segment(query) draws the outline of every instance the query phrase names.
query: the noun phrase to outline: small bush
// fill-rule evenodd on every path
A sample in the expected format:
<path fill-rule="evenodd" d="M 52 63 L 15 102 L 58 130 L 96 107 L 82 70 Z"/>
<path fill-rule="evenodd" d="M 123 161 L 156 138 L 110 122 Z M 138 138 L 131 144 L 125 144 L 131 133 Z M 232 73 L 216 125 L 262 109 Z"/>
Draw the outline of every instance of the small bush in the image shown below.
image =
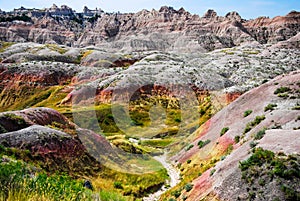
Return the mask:
<path fill-rule="evenodd" d="M 251 141 L 250 144 L 250 148 L 254 148 L 258 143 L 254 141 Z"/>
<path fill-rule="evenodd" d="M 192 144 L 191 144 L 186 147 L 186 151 L 188 151 L 195 146 Z"/>
<path fill-rule="evenodd" d="M 264 186 L 265 184 L 265 180 L 261 179 L 258 181 L 258 182 L 260 186 Z"/>
<path fill-rule="evenodd" d="M 187 193 L 188 192 L 191 190 L 192 190 L 193 186 L 193 185 L 189 183 L 184 186 L 184 187 Z"/>
<path fill-rule="evenodd" d="M 291 89 L 287 87 L 279 87 L 281 88 L 277 88 L 274 92 L 274 94 L 276 94 L 283 93 L 291 91 Z"/>
<path fill-rule="evenodd" d="M 116 181 L 117 182 L 114 182 L 113 186 L 115 187 L 113 188 L 119 189 L 123 189 L 122 183 L 118 181 Z"/>
<path fill-rule="evenodd" d="M 244 130 L 244 134 L 248 132 L 254 127 L 261 123 L 265 118 L 265 116 L 263 115 L 261 116 L 256 116 L 256 118 L 251 122 L 250 122 L 247 124 L 245 129 Z"/>
<path fill-rule="evenodd" d="M 212 169 L 210 172 L 210 176 L 212 176 L 216 171 L 216 169 Z"/>
<path fill-rule="evenodd" d="M 284 94 L 281 93 L 277 95 L 278 97 L 286 99 L 290 96 L 286 93 L 282 93 Z"/>
<path fill-rule="evenodd" d="M 300 105 L 296 105 L 296 106 L 291 109 L 293 110 L 300 110 Z"/>
<path fill-rule="evenodd" d="M 247 110 L 245 111 L 243 116 L 246 117 L 250 115 L 253 111 L 251 110 Z"/>
<path fill-rule="evenodd" d="M 275 108 L 276 107 L 278 106 L 275 104 L 268 104 L 264 109 L 265 113 L 267 111 L 273 111 Z"/>
<path fill-rule="evenodd" d="M 267 129 L 263 129 L 259 131 L 257 131 L 259 132 L 255 135 L 254 140 L 258 140 L 262 139 L 265 134 L 265 130 Z"/>
<path fill-rule="evenodd" d="M 188 161 L 187 159 L 187 164 L 190 164 L 191 162 L 190 158 Z"/>
<path fill-rule="evenodd" d="M 220 136 L 224 135 L 229 129 L 229 127 L 226 127 L 222 128 L 221 133 L 220 131 Z"/>
<path fill-rule="evenodd" d="M 235 136 L 234 141 L 236 142 L 234 143 L 239 143 L 240 139 L 240 136 Z"/>
<path fill-rule="evenodd" d="M 5 133 L 8 131 L 0 124 L 0 134 Z"/>
<path fill-rule="evenodd" d="M 202 148 L 211 142 L 211 140 L 207 139 L 209 140 L 203 141 L 200 140 L 198 143 L 199 148 Z"/>
<path fill-rule="evenodd" d="M 181 191 L 179 190 L 175 190 L 177 191 L 174 191 L 170 194 L 172 195 L 176 198 L 177 198 L 181 195 Z"/>

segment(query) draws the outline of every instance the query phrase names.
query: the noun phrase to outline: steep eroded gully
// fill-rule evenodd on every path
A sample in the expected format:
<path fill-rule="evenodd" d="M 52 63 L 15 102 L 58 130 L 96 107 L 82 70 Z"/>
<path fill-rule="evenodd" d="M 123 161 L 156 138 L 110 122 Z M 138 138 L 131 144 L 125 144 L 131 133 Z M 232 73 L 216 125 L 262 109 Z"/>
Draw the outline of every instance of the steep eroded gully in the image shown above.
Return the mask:
<path fill-rule="evenodd" d="M 170 163 L 168 162 L 167 157 L 167 153 L 165 152 L 164 154 L 159 156 L 155 156 L 154 159 L 161 163 L 163 166 L 167 171 L 169 176 L 169 181 L 168 179 L 167 183 L 171 188 L 177 185 L 180 181 L 180 177 L 179 173 L 175 167 Z M 154 201 L 159 200 L 160 196 L 169 189 L 167 188 L 165 184 L 161 189 L 154 193 L 149 195 L 148 196 L 143 198 L 143 201 Z"/>

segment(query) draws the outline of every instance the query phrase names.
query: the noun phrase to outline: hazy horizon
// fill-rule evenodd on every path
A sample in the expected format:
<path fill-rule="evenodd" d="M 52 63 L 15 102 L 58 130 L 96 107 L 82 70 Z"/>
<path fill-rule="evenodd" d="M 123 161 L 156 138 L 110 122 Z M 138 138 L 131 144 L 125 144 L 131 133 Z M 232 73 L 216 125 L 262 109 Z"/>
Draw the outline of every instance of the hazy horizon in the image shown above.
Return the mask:
<path fill-rule="evenodd" d="M 261 16 L 274 17 L 280 15 L 285 15 L 294 10 L 300 11 L 300 3 L 296 0 L 287 1 L 279 0 L 259 1 L 261 0 L 251 1 L 249 0 L 242 2 L 235 0 L 231 0 L 228 2 L 213 0 L 209 2 L 203 1 L 188 0 L 183 2 L 182 0 L 167 0 L 163 1 L 153 0 L 129 0 L 125 2 L 124 1 L 116 0 L 113 2 L 106 0 L 101 1 L 95 0 L 86 0 L 84 3 L 76 1 L 76 2 L 69 0 L 55 0 L 46 3 L 36 0 L 11 1 L 7 2 L 0 0 L 0 9 L 7 11 L 11 11 L 15 8 L 20 8 L 22 5 L 26 8 L 48 8 L 55 4 L 60 7 L 62 5 L 67 5 L 78 12 L 82 12 L 84 5 L 91 9 L 100 8 L 107 12 L 117 12 L 119 11 L 123 13 L 137 12 L 143 9 L 152 10 L 153 8 L 157 10 L 162 6 L 170 6 L 178 9 L 182 7 L 193 14 L 203 15 L 208 9 L 214 9 L 219 15 L 223 16 L 232 11 L 236 11 L 245 19 L 255 18 Z"/>

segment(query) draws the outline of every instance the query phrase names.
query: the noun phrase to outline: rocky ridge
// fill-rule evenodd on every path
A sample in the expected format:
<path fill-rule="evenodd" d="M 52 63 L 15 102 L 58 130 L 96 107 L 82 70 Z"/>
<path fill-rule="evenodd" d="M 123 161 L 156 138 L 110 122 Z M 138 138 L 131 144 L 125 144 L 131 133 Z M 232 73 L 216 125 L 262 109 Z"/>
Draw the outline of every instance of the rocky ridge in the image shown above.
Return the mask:
<path fill-rule="evenodd" d="M 272 19 L 262 17 L 251 20 L 245 20 L 236 12 L 230 12 L 224 16 L 218 16 L 216 12 L 212 10 L 208 10 L 202 17 L 190 13 L 182 8 L 177 10 L 171 7 L 164 6 L 157 10 L 145 10 L 135 13 L 108 13 L 95 11 L 93 17 L 85 18 L 83 13 L 76 13 L 65 5 L 58 14 L 57 7 L 49 9 L 51 12 L 40 11 L 40 15 L 32 15 L 33 11 L 24 9 L 21 13 L 1 13 L 2 21 L 0 24 L 0 39 L 4 41 L 25 42 L 48 43 L 64 44 L 70 46 L 84 47 L 90 45 L 95 45 L 115 50 L 121 49 L 124 51 L 140 51 L 151 50 L 191 52 L 196 51 L 208 51 L 221 48 L 238 46 L 246 41 L 256 41 L 262 44 L 273 44 L 290 39 L 298 33 L 300 28 L 299 25 L 300 15 L 298 11 L 293 11 L 285 16 L 279 16 Z M 29 17 L 25 19 L 5 21 L 8 17 L 21 14 Z"/>

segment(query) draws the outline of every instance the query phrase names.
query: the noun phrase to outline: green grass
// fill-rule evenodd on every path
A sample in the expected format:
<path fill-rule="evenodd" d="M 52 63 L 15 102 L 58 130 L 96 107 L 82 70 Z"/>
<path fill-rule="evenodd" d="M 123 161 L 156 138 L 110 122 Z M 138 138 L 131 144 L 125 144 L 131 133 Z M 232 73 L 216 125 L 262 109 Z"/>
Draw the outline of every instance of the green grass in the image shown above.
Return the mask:
<path fill-rule="evenodd" d="M 0 94 L 0 112 L 2 111 L 13 110 L 21 110 L 26 108 L 35 106 L 44 107 L 49 107 L 55 109 L 59 109 L 59 105 L 58 105 L 63 98 L 68 94 L 61 92 L 62 86 L 55 86 L 42 88 L 40 87 L 36 87 L 36 88 L 24 85 L 25 86 L 21 86 L 17 89 L 10 89 L 9 91 L 3 90 Z M 63 111 L 65 110 L 64 108 Z"/>
<path fill-rule="evenodd" d="M 170 145 L 174 140 L 172 139 L 152 139 L 148 140 L 145 140 L 141 141 L 140 145 L 141 144 L 143 146 L 149 146 L 157 148 L 164 148 Z"/>
<path fill-rule="evenodd" d="M 10 162 L 4 162 L 0 163 L 0 200 L 6 199 L 10 196 L 20 194 L 21 191 L 24 195 L 23 199 L 27 200 L 26 196 L 35 197 L 37 198 L 42 197 L 48 200 L 89 200 L 91 199 L 90 195 L 87 190 L 83 186 L 83 181 L 73 179 L 66 175 L 48 175 L 42 172 L 40 173 L 34 171 L 34 168 L 22 162 L 11 159 L 6 159 Z M 36 175 L 33 177 L 29 176 L 32 174 Z"/>
<path fill-rule="evenodd" d="M 79 196 L 83 198 L 79 200 L 86 200 L 85 197 L 89 196 L 90 191 L 83 188 L 83 180 L 73 179 L 83 177 L 80 172 L 69 173 L 77 176 L 71 177 L 63 173 L 59 173 L 59 170 L 50 172 L 58 172 L 54 174 L 47 172 L 47 174 L 40 168 L 37 170 L 40 172 L 35 172 L 36 168 L 30 166 L 21 161 L 19 162 L 0 163 L 0 189 L 6 189 L 1 187 L 1 185 L 8 186 L 9 182 L 15 181 L 7 191 L 2 192 L 3 196 L 7 196 L 9 192 L 12 194 L 19 192 L 14 192 L 15 186 L 18 185 L 18 189 L 22 190 L 22 193 L 29 197 L 33 196 L 44 197 L 48 200 L 77 200 L 79 199 L 74 199 Z M 132 164 L 134 169 L 135 168 L 145 167 L 145 174 L 119 172 L 114 169 L 109 169 L 104 167 L 93 176 L 89 174 L 91 180 L 95 190 L 100 189 L 109 192 L 115 192 L 133 197 L 140 197 L 158 189 L 162 185 L 168 177 L 167 172 L 159 162 L 146 155 L 137 157 L 128 160 L 128 164 Z M 0 162 L 3 155 L 8 156 L 13 160 L 17 160 L 14 158 L 24 158 L 27 162 L 27 160 L 35 166 L 39 167 L 39 163 L 29 160 L 32 156 L 30 151 L 23 151 L 2 146 L 0 146 Z M 85 166 L 85 170 L 89 172 L 94 165 L 86 163 Z M 27 175 L 35 175 L 33 182 L 29 176 L 27 181 Z M 31 192 L 27 189 L 23 188 L 23 183 L 31 189 Z M 123 187 L 119 189 L 118 183 Z M 28 193 L 33 193 L 32 195 Z"/>
<path fill-rule="evenodd" d="M 101 201 L 126 201 L 127 199 L 125 197 L 118 193 L 117 192 L 109 191 L 101 190 L 103 191 L 99 191 L 101 192 L 99 193 Z"/>

